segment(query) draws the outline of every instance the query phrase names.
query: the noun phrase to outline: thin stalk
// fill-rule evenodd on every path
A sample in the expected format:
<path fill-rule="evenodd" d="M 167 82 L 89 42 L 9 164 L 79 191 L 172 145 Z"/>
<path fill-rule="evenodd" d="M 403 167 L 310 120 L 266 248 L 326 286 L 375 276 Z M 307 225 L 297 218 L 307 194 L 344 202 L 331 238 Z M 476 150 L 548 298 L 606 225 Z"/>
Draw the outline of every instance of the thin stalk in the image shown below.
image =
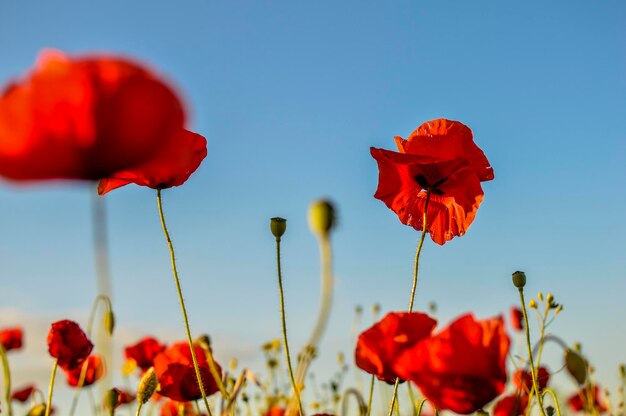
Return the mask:
<path fill-rule="evenodd" d="M 49 386 L 47 398 L 45 412 L 45 416 L 50 416 L 54 386 L 55 380 L 58 364 L 58 359 L 55 359 L 53 366 L 49 383 Z"/>
<path fill-rule="evenodd" d="M 6 355 L 6 352 L 1 342 L 0 344 L 0 361 L 2 362 L 3 370 L 4 381 L 5 391 L 5 398 L 7 409 L 7 416 L 12 416 L 11 390 L 11 377 L 8 359 Z"/>
<path fill-rule="evenodd" d="M 73 416 L 75 412 L 80 395 L 83 387 L 87 372 L 88 368 L 88 360 L 85 360 L 81 366 L 81 370 L 78 383 L 76 387 L 76 391 L 72 400 L 69 416 Z"/>
<path fill-rule="evenodd" d="M 417 416 L 416 402 L 415 395 L 412 388 L 410 383 L 408 381 L 407 384 L 408 392 L 411 403 L 411 407 L 413 411 L 413 415 L 416 416 Z"/>
<path fill-rule="evenodd" d="M 371 415 L 372 404 L 373 400 L 373 395 L 375 379 L 375 375 L 372 374 L 371 379 L 369 393 L 368 405 L 367 410 L 367 416 Z"/>
<path fill-rule="evenodd" d="M 300 416 L 303 416 L 303 412 L 300 394 L 294 378 L 287 335 L 286 318 L 284 300 L 284 293 L 283 289 L 281 265 L 280 246 L 280 237 L 276 236 L 276 247 L 277 269 L 279 293 L 280 310 L 282 329 L 282 334 L 285 352 L 285 356 L 289 375 L 294 394 L 296 398 L 298 406 L 298 411 Z"/>
<path fill-rule="evenodd" d="M 354 396 L 357 402 L 358 406 L 358 411 L 359 416 L 366 416 L 367 409 L 363 398 L 358 390 L 354 388 L 348 388 L 344 393 L 342 401 L 342 406 L 341 415 L 346 416 L 348 413 L 348 399 L 350 395 Z"/>
<path fill-rule="evenodd" d="M 136 413 L 136 416 L 140 416 L 141 410 L 143 405 L 144 404 L 140 402 L 138 405 Z"/>
<path fill-rule="evenodd" d="M 546 304 L 540 327 L 540 329 L 539 346 L 536 363 L 538 369 L 540 366 L 544 343 L 544 337 L 546 325 L 546 323 L 550 308 L 548 303 L 546 301 Z"/>
<path fill-rule="evenodd" d="M 537 373 L 536 368 L 533 361 L 533 356 L 531 348 L 530 331 L 529 329 L 527 312 L 523 292 L 523 287 L 519 287 L 518 289 L 520 297 L 521 307 L 523 313 L 526 338 L 527 351 L 529 356 L 529 362 L 533 384 L 533 387 L 542 416 L 546 416 L 545 411 L 543 407 L 543 403 L 542 396 L 539 391 L 537 379 Z"/>
<path fill-rule="evenodd" d="M 157 189 L 157 203 L 159 215 L 163 231 L 170 254 L 171 264 L 173 275 L 179 301 L 181 308 L 187 340 L 190 348 L 190 351 L 200 391 L 205 407 L 209 416 L 213 415 L 212 414 L 207 398 L 202 380 L 190 330 L 188 318 L 176 265 L 175 254 L 173 246 L 166 224 L 163 212 L 161 193 L 161 189 Z"/>
<path fill-rule="evenodd" d="M 418 280 L 419 259 L 425 238 L 428 229 L 427 224 L 427 213 L 431 194 L 431 190 L 427 190 L 423 214 L 423 225 L 421 234 L 416 251 L 414 259 L 414 264 L 413 279 L 408 311 L 410 314 L 413 309 L 414 301 Z M 396 378 L 393 391 L 392 398 L 389 408 L 388 416 L 392 415 L 397 395 L 400 379 Z"/>
<path fill-rule="evenodd" d="M 559 403 L 556 394 L 551 389 L 547 388 L 542 392 L 542 398 L 545 397 L 546 394 L 550 394 L 552 396 L 556 411 L 557 416 L 561 416 L 561 413 Z"/>

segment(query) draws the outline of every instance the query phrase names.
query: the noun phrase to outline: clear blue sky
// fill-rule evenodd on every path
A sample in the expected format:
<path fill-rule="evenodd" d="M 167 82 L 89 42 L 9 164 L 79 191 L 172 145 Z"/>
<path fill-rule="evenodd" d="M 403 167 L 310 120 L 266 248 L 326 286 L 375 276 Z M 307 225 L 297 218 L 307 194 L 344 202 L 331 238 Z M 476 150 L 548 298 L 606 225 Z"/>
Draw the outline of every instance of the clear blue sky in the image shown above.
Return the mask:
<path fill-rule="evenodd" d="M 484 183 L 485 199 L 467 235 L 440 247 L 428 240 L 423 255 L 417 307 L 424 309 L 430 300 L 439 304 L 441 324 L 467 310 L 485 318 L 506 311 L 517 299 L 509 277 L 517 269 L 527 271 L 529 294 L 552 291 L 566 307 L 553 328 L 568 342 L 581 341 L 606 384 L 615 384 L 618 363 L 626 361 L 624 326 L 626 319 L 626 224 L 624 220 L 626 165 L 626 2 L 620 1 L 460 1 L 334 2 L 154 1 L 58 2 L 3 0 L 0 5 L 0 79 L 3 83 L 30 67 L 40 49 L 50 47 L 69 52 L 103 51 L 129 54 L 157 66 L 184 92 L 192 118 L 191 127 L 208 138 L 208 157 L 185 186 L 163 192 L 166 213 L 176 248 L 194 332 L 209 331 L 219 348 L 220 340 L 254 346 L 279 335 L 273 239 L 267 225 L 271 216 L 289 219 L 283 246 L 288 318 L 295 350 L 305 341 L 317 311 L 318 251 L 306 224 L 306 208 L 313 199 L 326 195 L 338 203 L 339 223 L 335 238 L 337 288 L 332 321 L 322 347 L 322 363 L 340 349 L 351 355 L 348 336 L 354 305 L 381 302 L 384 312 L 407 307 L 413 255 L 419 235 L 373 197 L 378 173 L 368 147 L 394 148 L 393 135 L 406 136 L 424 121 L 443 116 L 469 125 L 495 170 L 495 181 Z M 86 185 L 59 184 L 17 188 L 0 182 L 0 307 L 54 317 L 85 314 L 95 293 L 89 214 L 90 190 Z M 120 324 L 147 331 L 169 328 L 184 335 L 152 189 L 130 186 L 107 194 L 115 306 Z M 0 326 L 12 324 L 0 316 Z"/>

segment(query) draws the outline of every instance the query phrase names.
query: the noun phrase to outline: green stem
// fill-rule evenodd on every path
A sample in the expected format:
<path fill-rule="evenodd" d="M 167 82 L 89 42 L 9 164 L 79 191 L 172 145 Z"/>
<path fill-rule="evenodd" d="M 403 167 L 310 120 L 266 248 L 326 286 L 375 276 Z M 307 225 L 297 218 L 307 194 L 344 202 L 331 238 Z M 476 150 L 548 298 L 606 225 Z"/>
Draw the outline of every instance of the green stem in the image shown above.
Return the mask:
<path fill-rule="evenodd" d="M 104 303 L 107 309 L 107 312 L 112 313 L 112 304 L 110 299 L 108 296 L 100 294 L 96 297 L 92 306 L 92 310 L 91 310 L 86 329 L 87 338 L 91 338 L 92 328 L 93 328 L 93 324 L 99 303 L 102 302 Z"/>
<path fill-rule="evenodd" d="M 140 416 L 141 409 L 143 405 L 144 404 L 140 402 L 138 405 L 136 413 L 136 416 Z"/>
<path fill-rule="evenodd" d="M 296 398 L 298 406 L 299 415 L 303 416 L 303 412 L 300 394 L 294 378 L 287 335 L 286 318 L 284 300 L 284 294 L 282 280 L 282 278 L 280 248 L 280 237 L 276 236 L 276 247 L 277 269 L 279 293 L 280 309 L 283 343 L 284 343 L 286 360 L 289 375 L 294 394 Z"/>
<path fill-rule="evenodd" d="M 553 401 L 554 402 L 557 416 L 561 416 L 561 413 L 559 403 L 556 394 L 551 389 L 547 388 L 543 391 L 542 395 L 542 399 L 546 394 L 551 394 Z"/>
<path fill-rule="evenodd" d="M 368 405 L 367 410 L 367 416 L 370 416 L 371 412 L 373 399 L 373 395 L 375 379 L 375 375 L 372 374 L 371 379 L 369 393 Z"/>
<path fill-rule="evenodd" d="M 544 343 L 544 337 L 546 325 L 547 317 L 549 313 L 549 305 L 547 302 L 546 305 L 542 319 L 540 329 L 540 331 L 539 346 L 536 363 L 538 369 L 539 368 L 541 360 Z"/>
<path fill-rule="evenodd" d="M 427 222 L 427 213 L 431 194 L 431 190 L 427 190 L 423 213 L 423 225 L 421 234 L 414 258 L 414 264 L 413 279 L 410 300 L 408 310 L 410 314 L 413 309 L 414 301 L 418 280 L 419 259 L 427 231 L 428 231 Z M 392 415 L 397 395 L 400 378 L 396 378 L 393 391 L 392 399 L 389 408 L 388 416 Z"/>
<path fill-rule="evenodd" d="M 346 416 L 348 413 L 348 399 L 350 395 L 354 396 L 358 404 L 359 416 L 365 416 L 367 412 L 367 409 L 363 398 L 358 390 L 354 388 L 348 388 L 344 393 L 342 403 L 342 408 L 341 415 Z"/>
<path fill-rule="evenodd" d="M 413 415 L 416 416 L 417 416 L 416 402 L 415 395 L 412 388 L 410 383 L 408 382 L 407 381 L 407 385 L 409 397 L 411 402 L 411 406 L 413 410 Z"/>
<path fill-rule="evenodd" d="M 523 292 L 523 287 L 519 287 L 518 289 L 520 297 L 521 307 L 523 313 L 525 330 L 526 338 L 526 342 L 529 358 L 529 362 L 533 384 L 533 387 L 542 416 L 546 416 L 545 411 L 543 407 L 543 403 L 542 396 L 539 391 L 537 379 L 537 373 L 536 368 L 533 361 L 533 356 L 531 348 L 530 332 L 528 323 L 528 319 Z"/>
<path fill-rule="evenodd" d="M 417 416 L 420 416 L 422 411 L 423 407 L 427 400 L 426 398 L 425 398 L 421 400 L 417 406 Z"/>
<path fill-rule="evenodd" d="M 0 345 L 0 361 L 2 362 L 4 379 L 5 391 L 5 395 L 7 410 L 7 416 L 12 416 L 11 390 L 11 377 L 8 359 L 6 355 L 6 352 L 1 342 Z"/>
<path fill-rule="evenodd" d="M 55 359 L 53 366 L 49 383 L 48 395 L 47 398 L 45 412 L 45 416 L 50 416 L 54 386 L 55 380 L 58 364 L 58 359 Z"/>
<path fill-rule="evenodd" d="M 161 193 L 161 189 L 157 189 L 157 203 L 159 215 L 162 227 L 166 240 L 170 254 L 171 264 L 174 280 L 181 309 L 187 338 L 199 388 L 206 409 L 209 416 L 212 415 L 205 391 L 192 339 L 187 313 L 183 297 L 182 290 L 177 270 L 174 248 L 167 228 L 163 212 Z"/>
<path fill-rule="evenodd" d="M 78 383 L 76 387 L 77 389 L 74 395 L 71 405 L 69 416 L 73 416 L 75 412 L 80 394 L 82 390 L 86 376 L 88 368 L 88 360 L 85 360 L 81 366 L 81 370 Z"/>

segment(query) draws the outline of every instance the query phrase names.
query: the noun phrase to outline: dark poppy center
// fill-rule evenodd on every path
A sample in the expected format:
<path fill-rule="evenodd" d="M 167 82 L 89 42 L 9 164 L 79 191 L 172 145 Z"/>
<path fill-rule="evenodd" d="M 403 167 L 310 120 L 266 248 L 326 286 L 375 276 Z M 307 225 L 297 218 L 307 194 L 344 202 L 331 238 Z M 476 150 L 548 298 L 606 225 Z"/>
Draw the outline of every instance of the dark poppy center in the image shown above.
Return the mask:
<path fill-rule="evenodd" d="M 423 174 L 417 174 L 414 178 L 418 185 L 422 188 L 436 195 L 444 195 L 444 192 L 438 188 L 440 186 L 447 181 L 447 178 L 444 178 L 433 183 L 431 183 Z"/>

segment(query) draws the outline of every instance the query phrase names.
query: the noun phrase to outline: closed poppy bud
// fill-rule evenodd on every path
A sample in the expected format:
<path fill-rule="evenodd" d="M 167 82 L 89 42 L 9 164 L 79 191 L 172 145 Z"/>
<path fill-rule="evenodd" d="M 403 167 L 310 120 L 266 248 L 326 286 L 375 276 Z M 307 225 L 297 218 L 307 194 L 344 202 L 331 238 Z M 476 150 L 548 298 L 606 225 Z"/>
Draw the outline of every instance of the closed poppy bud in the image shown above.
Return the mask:
<path fill-rule="evenodd" d="M 285 233 L 286 229 L 286 219 L 278 217 L 273 217 L 275 218 L 271 218 L 270 224 L 270 228 L 273 235 L 278 239 Z"/>
<path fill-rule="evenodd" d="M 327 237 L 330 231 L 336 223 L 335 214 L 335 210 L 332 204 L 327 200 L 322 199 L 314 202 L 309 206 L 308 219 L 310 230 L 319 237 Z"/>
<path fill-rule="evenodd" d="M 512 274 L 512 279 L 513 283 L 516 287 L 521 289 L 525 286 L 526 282 L 526 277 L 524 272 L 521 271 L 517 271 Z"/>
<path fill-rule="evenodd" d="M 107 331 L 109 335 L 113 335 L 113 333 L 115 326 L 115 317 L 113 312 L 111 311 L 107 311 L 104 316 L 104 326 Z"/>
<path fill-rule="evenodd" d="M 115 388 L 114 388 L 107 390 L 104 396 L 104 407 L 108 410 L 110 411 L 116 408 L 119 402 L 119 390 Z"/>
<path fill-rule="evenodd" d="M 577 382 L 579 385 L 583 385 L 587 377 L 587 362 L 581 355 L 574 351 L 569 348 L 565 350 L 565 365 L 567 370 Z"/>
<path fill-rule="evenodd" d="M 26 416 L 44 416 L 46 411 L 46 406 L 43 402 L 32 407 L 28 412 Z M 53 409 L 51 409 L 51 413 L 49 414 L 53 414 Z"/>
<path fill-rule="evenodd" d="M 158 386 L 159 381 L 153 367 L 151 368 L 144 373 L 139 383 L 137 394 L 137 401 L 142 405 L 146 403 L 152 396 L 155 392 Z"/>
<path fill-rule="evenodd" d="M 77 323 L 67 320 L 64 320 L 53 323 L 47 338 L 49 354 L 58 360 L 59 366 L 65 369 L 71 369 L 81 364 L 89 355 L 93 349 L 93 345 Z"/>

